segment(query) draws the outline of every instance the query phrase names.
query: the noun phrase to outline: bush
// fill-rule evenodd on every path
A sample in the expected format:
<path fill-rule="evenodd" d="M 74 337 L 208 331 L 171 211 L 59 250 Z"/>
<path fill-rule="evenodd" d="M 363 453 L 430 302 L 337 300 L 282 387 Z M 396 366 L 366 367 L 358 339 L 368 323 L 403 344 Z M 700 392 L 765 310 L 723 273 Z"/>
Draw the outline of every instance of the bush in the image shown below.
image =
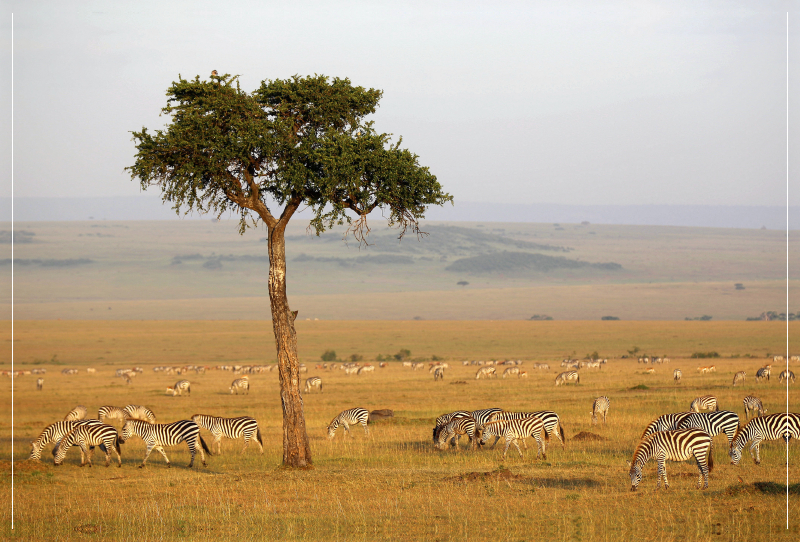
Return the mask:
<path fill-rule="evenodd" d="M 326 350 L 321 356 L 322 361 L 329 362 L 336 361 L 337 358 L 336 353 L 334 350 Z"/>
<path fill-rule="evenodd" d="M 601 320 L 610 321 L 620 320 L 620 318 L 615 316 L 603 316 L 602 318 L 601 316 Z"/>
<path fill-rule="evenodd" d="M 693 353 L 690 357 L 696 359 L 714 358 L 718 358 L 720 357 L 719 353 L 715 352 L 716 351 L 712 351 L 710 352 L 697 352 Z"/>
<path fill-rule="evenodd" d="M 406 349 L 402 349 L 399 351 L 393 356 L 395 360 L 399 361 L 403 361 L 411 356 L 411 354 L 410 350 Z"/>
<path fill-rule="evenodd" d="M 353 354 L 348 358 L 353 362 L 358 362 L 363 360 L 363 356 L 358 354 Z M 334 355 L 335 357 L 335 352 Z"/>

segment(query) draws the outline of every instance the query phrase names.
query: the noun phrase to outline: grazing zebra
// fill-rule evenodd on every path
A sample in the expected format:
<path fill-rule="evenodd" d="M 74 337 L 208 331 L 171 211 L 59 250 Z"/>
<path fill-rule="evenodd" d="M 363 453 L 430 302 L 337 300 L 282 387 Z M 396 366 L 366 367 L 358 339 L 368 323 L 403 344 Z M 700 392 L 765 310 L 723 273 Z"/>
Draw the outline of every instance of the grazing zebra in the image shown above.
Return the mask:
<path fill-rule="evenodd" d="M 482 376 L 486 378 L 492 377 L 496 377 L 496 368 L 492 366 L 484 366 L 479 369 L 476 373 L 476 380 Z"/>
<path fill-rule="evenodd" d="M 225 418 L 199 414 L 195 414 L 191 418 L 197 425 L 210 431 L 214 437 L 211 449 L 213 452 L 215 443 L 217 446 L 217 454 L 221 455 L 221 440 L 223 436 L 227 438 L 236 439 L 243 436 L 245 444 L 241 452 L 243 455 L 251 440 L 255 435 L 255 441 L 259 446 L 261 454 L 263 454 L 263 443 L 257 422 L 253 417 L 245 416 L 234 418 Z"/>
<path fill-rule="evenodd" d="M 670 413 L 661 416 L 649 424 L 646 428 L 641 437 L 643 439 L 656 432 L 668 431 L 677 429 L 679 424 L 693 412 L 679 412 L 677 413 Z"/>
<path fill-rule="evenodd" d="M 592 407 L 591 418 L 593 425 L 597 423 L 597 415 L 602 413 L 604 426 L 605 425 L 607 415 L 610 405 L 610 399 L 606 396 L 601 396 L 594 400 Z"/>
<path fill-rule="evenodd" d="M 212 455 L 200 434 L 199 426 L 195 422 L 188 420 L 182 420 L 167 424 L 150 423 L 144 420 L 128 419 L 123 426 L 121 436 L 123 443 L 134 436 L 139 436 L 147 445 L 146 454 L 139 468 L 143 468 L 153 449 L 159 451 L 164 458 L 169 469 L 171 464 L 162 446 L 174 446 L 185 440 L 191 454 L 189 469 L 193 466 L 195 455 L 199 450 L 203 466 L 206 466 L 204 451 L 210 455 Z M 198 448 L 198 439 L 201 446 Z"/>
<path fill-rule="evenodd" d="M 129 418 L 129 414 L 122 408 L 114 406 L 110 406 L 101 406 L 98 411 L 98 418 L 102 423 L 107 419 L 116 419 L 122 422 Z"/>
<path fill-rule="evenodd" d="M 101 422 L 97 420 L 74 420 L 72 421 L 61 421 L 48 425 L 36 439 L 31 442 L 31 453 L 28 460 L 39 460 L 44 446 L 51 442 L 58 442 L 67 434 L 77 426 L 83 424 L 100 424 Z"/>
<path fill-rule="evenodd" d="M 684 461 L 694 455 L 700 472 L 697 488 L 708 489 L 708 475 L 714 468 L 712 449 L 712 437 L 702 430 L 691 428 L 692 429 L 673 430 L 653 433 L 641 441 L 634 453 L 631 463 L 630 473 L 631 481 L 631 491 L 636 491 L 641 480 L 643 467 L 651 457 L 655 457 L 658 467 L 657 490 L 663 477 L 665 489 L 669 487 L 665 465 L 665 460 Z"/>
<path fill-rule="evenodd" d="M 68 450 L 74 445 L 78 445 L 81 450 L 81 468 L 87 464 L 91 467 L 92 447 L 99 446 L 106 456 L 106 468 L 110 463 L 110 450 L 114 451 L 118 458 L 118 467 L 121 467 L 120 442 L 117 431 L 114 427 L 102 423 L 98 424 L 78 424 L 68 434 L 63 437 L 56 447 L 54 463 L 57 467 L 62 464 Z"/>
<path fill-rule="evenodd" d="M 738 383 L 742 383 L 745 381 L 746 377 L 746 372 L 744 371 L 739 371 L 734 375 L 733 380 L 733 386 L 735 387 Z"/>
<path fill-rule="evenodd" d="M 80 405 L 74 408 L 64 417 L 64 421 L 73 421 L 86 419 L 87 411 L 87 407 Z"/>
<path fill-rule="evenodd" d="M 792 438 L 800 439 L 800 414 L 794 413 L 777 413 L 751 419 L 744 427 L 739 429 L 730 445 L 729 454 L 734 465 L 738 465 L 741 459 L 741 452 L 748 441 L 752 440 L 750 451 L 756 465 L 760 464 L 760 445 L 763 440 L 776 440 L 782 438 L 787 442 Z"/>
<path fill-rule="evenodd" d="M 434 377 L 434 381 L 442 380 L 444 379 L 445 371 L 443 367 L 441 366 L 434 366 L 434 371 L 433 373 Z"/>
<path fill-rule="evenodd" d="M 472 417 L 472 413 L 465 411 L 455 411 L 450 413 L 444 414 L 438 417 L 436 421 L 436 424 L 433 430 L 433 442 L 437 443 L 439 434 L 448 423 L 455 418 L 462 417 Z"/>
<path fill-rule="evenodd" d="M 147 421 L 151 423 L 156 423 L 156 417 L 152 411 L 148 408 L 140 405 L 131 405 L 126 406 L 123 410 L 127 413 L 129 419 L 135 419 Z"/>
<path fill-rule="evenodd" d="M 708 433 L 712 438 L 719 434 L 726 434 L 729 446 L 740 426 L 738 415 L 733 412 L 725 410 L 700 413 L 692 413 L 684 419 L 678 425 L 678 429 L 694 428 L 701 429 Z"/>
<path fill-rule="evenodd" d="M 765 379 L 768 381 L 770 380 L 771 371 L 771 367 L 766 366 L 757 370 L 756 375 L 756 381 L 759 382 Z"/>
<path fill-rule="evenodd" d="M 558 375 L 555 380 L 555 385 L 558 386 L 562 384 L 566 385 L 568 382 L 580 383 L 580 377 L 578 372 L 574 370 L 562 372 Z"/>
<path fill-rule="evenodd" d="M 500 408 L 492 407 L 494 408 L 481 409 L 474 411 L 470 413 L 471 417 L 475 419 L 477 426 L 483 425 L 488 422 L 494 420 L 497 414 L 504 411 Z"/>
<path fill-rule="evenodd" d="M 719 410 L 716 397 L 709 395 L 696 397 L 692 402 L 690 406 L 690 410 L 694 412 L 699 412 L 700 410 L 704 410 L 715 411 Z"/>
<path fill-rule="evenodd" d="M 188 396 L 190 393 L 190 382 L 187 380 L 181 380 L 176 382 L 174 386 L 166 388 L 166 393 L 172 395 L 173 397 L 177 395 L 182 395 L 182 391 L 186 391 Z"/>
<path fill-rule="evenodd" d="M 675 383 L 680 383 L 682 376 L 682 371 L 679 369 L 675 369 L 673 372 L 673 379 Z"/>
<path fill-rule="evenodd" d="M 321 378 L 315 376 L 308 378 L 305 382 L 304 393 L 309 393 L 313 389 L 317 389 L 321 394 L 323 391 L 322 382 Z"/>
<path fill-rule="evenodd" d="M 508 375 L 511 375 L 516 374 L 519 379 L 520 375 L 520 371 L 519 367 L 509 367 L 504 370 L 504 371 L 501 377 L 505 379 Z"/>
<path fill-rule="evenodd" d="M 42 378 L 37 378 L 36 384 L 37 388 L 37 391 L 42 391 L 43 389 L 44 379 Z"/>
<path fill-rule="evenodd" d="M 249 393 L 249 380 L 247 376 L 235 379 L 231 384 L 230 389 L 230 393 L 234 395 L 234 391 L 238 395 L 240 390 L 244 393 Z M 188 381 L 187 384 L 188 387 Z"/>
<path fill-rule="evenodd" d="M 434 446 L 442 451 L 446 447 L 446 443 L 452 439 L 456 449 L 459 450 L 458 443 L 460 439 L 461 435 L 467 435 L 469 439 L 468 447 L 475 449 L 476 441 L 476 437 L 475 433 L 476 427 L 476 421 L 471 417 L 455 417 L 443 426 L 438 433 Z"/>
<path fill-rule="evenodd" d="M 481 443 L 485 443 L 491 435 L 504 437 L 506 443 L 503 454 L 503 459 L 505 459 L 509 446 L 513 443 L 521 457 L 524 457 L 517 442 L 520 438 L 524 442 L 524 438 L 532 436 L 536 439 L 538 447 L 537 452 L 537 458 L 541 455 L 543 459 L 546 459 L 546 452 L 541 434 L 543 431 L 543 424 L 541 419 L 533 416 L 515 420 L 499 420 L 491 421 L 481 425 L 476 428 L 476 437 Z"/>
<path fill-rule="evenodd" d="M 746 419 L 749 420 L 751 412 L 756 412 L 755 416 L 763 416 L 767 411 L 763 406 L 760 399 L 751 395 L 749 395 L 743 399 L 744 409 L 745 409 Z"/>
<path fill-rule="evenodd" d="M 536 413 L 526 412 L 507 412 L 503 411 L 492 415 L 490 421 L 498 421 L 521 420 L 533 417 L 542 421 L 542 429 L 536 434 L 540 437 L 544 432 L 544 441 L 549 443 L 550 437 L 550 432 L 548 432 L 542 416 Z M 481 446 L 486 444 L 489 436 L 494 435 L 495 439 L 491 447 L 493 449 L 502 435 L 497 431 L 490 430 L 489 432 L 484 434 L 483 438 L 478 442 Z M 537 438 L 540 451 L 546 451 L 545 443 L 541 442 L 541 438 Z M 527 446 L 526 437 L 522 437 L 522 441 L 525 449 L 527 450 Z M 548 411 L 543 411 L 552 414 L 556 414 Z"/>
<path fill-rule="evenodd" d="M 369 417 L 369 412 L 363 408 L 358 407 L 343 411 L 336 417 L 332 421 L 327 428 L 327 435 L 329 439 L 333 439 L 340 423 L 344 428 L 345 433 L 351 436 L 350 433 L 349 426 L 359 423 L 364 427 L 365 435 L 369 435 L 368 427 Z"/>
<path fill-rule="evenodd" d="M 531 412 L 530 414 L 539 418 L 543 421 L 547 441 L 554 435 L 561 443 L 563 449 L 565 446 L 566 436 L 565 438 L 564 430 L 559 417 L 555 412 L 547 410 Z"/>
<path fill-rule="evenodd" d="M 785 370 L 780 373 L 779 378 L 779 382 L 782 383 L 786 380 L 791 381 L 791 383 L 795 383 L 795 376 L 793 372 L 789 370 Z"/>

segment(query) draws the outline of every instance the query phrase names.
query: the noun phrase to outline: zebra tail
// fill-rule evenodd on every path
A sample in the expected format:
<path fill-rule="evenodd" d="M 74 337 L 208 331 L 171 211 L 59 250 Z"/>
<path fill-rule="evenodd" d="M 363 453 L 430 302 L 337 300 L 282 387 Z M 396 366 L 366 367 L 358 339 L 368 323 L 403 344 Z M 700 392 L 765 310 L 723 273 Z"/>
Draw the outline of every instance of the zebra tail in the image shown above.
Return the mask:
<path fill-rule="evenodd" d="M 263 442 L 261 436 L 260 428 L 257 428 L 256 436 L 257 442 L 263 446 Z"/>
<path fill-rule="evenodd" d="M 709 447 L 708 462 L 708 469 L 709 473 L 713 471 L 714 466 L 713 453 L 713 447 Z"/>
<path fill-rule="evenodd" d="M 205 453 L 206 453 L 210 456 L 212 456 L 213 455 L 207 446 L 207 445 L 202 436 L 199 436 L 199 439 L 202 447 Z"/>
<path fill-rule="evenodd" d="M 566 439 L 564 431 L 563 426 L 559 420 L 559 431 L 562 441 L 564 444 L 565 447 Z"/>
<path fill-rule="evenodd" d="M 119 438 L 118 438 L 116 439 L 115 440 L 115 447 L 118 454 L 121 454 L 121 449 L 120 447 L 121 443 Z"/>

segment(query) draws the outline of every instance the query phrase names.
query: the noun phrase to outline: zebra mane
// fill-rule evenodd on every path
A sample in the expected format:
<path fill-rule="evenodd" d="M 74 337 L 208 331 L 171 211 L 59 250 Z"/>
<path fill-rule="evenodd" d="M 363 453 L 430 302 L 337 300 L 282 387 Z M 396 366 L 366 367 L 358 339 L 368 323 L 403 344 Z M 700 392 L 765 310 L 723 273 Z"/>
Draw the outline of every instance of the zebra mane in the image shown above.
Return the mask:
<path fill-rule="evenodd" d="M 640 455 L 646 454 L 650 449 L 645 447 L 645 444 L 650 442 L 653 436 L 652 434 L 641 440 L 634 452 L 631 462 L 631 470 L 638 465 L 640 467 L 645 463 L 649 456 L 642 460 L 640 465 Z"/>

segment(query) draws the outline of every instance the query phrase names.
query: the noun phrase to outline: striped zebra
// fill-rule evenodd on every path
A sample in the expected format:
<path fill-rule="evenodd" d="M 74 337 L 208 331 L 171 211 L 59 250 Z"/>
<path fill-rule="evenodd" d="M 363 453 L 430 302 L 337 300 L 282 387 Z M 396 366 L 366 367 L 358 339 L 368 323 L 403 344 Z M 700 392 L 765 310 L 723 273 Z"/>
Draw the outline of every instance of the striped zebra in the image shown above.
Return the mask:
<path fill-rule="evenodd" d="M 503 409 L 495 407 L 491 408 L 483 409 L 472 411 L 470 414 L 473 419 L 475 419 L 477 425 L 479 426 L 494 420 L 495 416 L 499 413 L 503 412 Z"/>
<path fill-rule="evenodd" d="M 172 395 L 173 397 L 177 395 L 182 395 L 183 391 L 187 391 L 187 395 L 190 395 L 190 382 L 187 380 L 181 380 L 176 382 L 174 386 L 166 388 L 166 393 Z"/>
<path fill-rule="evenodd" d="M 675 383 L 680 383 L 682 376 L 682 371 L 679 369 L 675 369 L 673 372 L 673 379 Z"/>
<path fill-rule="evenodd" d="M 323 392 L 322 381 L 320 377 L 313 377 L 307 378 L 305 382 L 304 393 L 310 393 L 312 389 L 317 389 L 321 393 Z"/>
<path fill-rule="evenodd" d="M 107 405 L 105 406 L 101 406 L 98 410 L 98 419 L 102 422 L 113 419 L 119 420 L 120 422 L 124 422 L 130 415 L 122 408 L 114 406 Z"/>
<path fill-rule="evenodd" d="M 742 383 L 745 381 L 746 377 L 746 372 L 744 371 L 739 371 L 734 375 L 733 380 L 733 386 L 735 387 L 738 383 Z"/>
<path fill-rule="evenodd" d="M 520 376 L 520 371 L 519 367 L 509 367 L 504 370 L 502 377 L 504 379 L 509 375 L 515 375 Z"/>
<path fill-rule="evenodd" d="M 741 459 L 743 447 L 751 440 L 750 451 L 756 465 L 760 464 L 760 445 L 762 441 L 784 439 L 787 443 L 791 438 L 800 439 L 800 414 L 794 413 L 778 413 L 751 419 L 746 425 L 737 432 L 729 448 L 729 454 L 734 465 L 738 465 Z"/>
<path fill-rule="evenodd" d="M 199 414 L 194 414 L 191 419 L 199 426 L 211 432 L 214 437 L 211 448 L 212 452 L 214 449 L 214 445 L 217 444 L 217 454 L 221 455 L 221 440 L 223 436 L 227 438 L 236 439 L 243 437 L 245 444 L 241 452 L 243 454 L 249 445 L 251 440 L 255 440 L 260 449 L 260 453 L 263 454 L 263 443 L 257 422 L 254 418 L 247 416 L 232 418 L 225 418 Z"/>
<path fill-rule="evenodd" d="M 565 385 L 569 382 L 580 383 L 580 377 L 578 372 L 574 370 L 571 370 L 560 373 L 555 380 L 555 385 L 558 386 L 562 384 Z"/>
<path fill-rule="evenodd" d="M 40 460 L 44 446 L 52 442 L 58 442 L 78 425 L 85 424 L 100 424 L 101 422 L 97 420 L 74 420 L 70 421 L 59 421 L 47 426 L 37 438 L 31 442 L 31 453 L 28 460 Z"/>
<path fill-rule="evenodd" d="M 750 420 L 750 412 L 756 412 L 755 416 L 762 416 L 768 411 L 764 408 L 760 399 L 752 395 L 748 395 L 743 399 L 743 403 L 747 420 Z"/>
<path fill-rule="evenodd" d="M 37 390 L 38 391 L 42 391 L 43 389 L 44 379 L 42 378 L 37 378 L 36 384 Z"/>
<path fill-rule="evenodd" d="M 546 451 L 546 442 L 550 442 L 550 434 L 547 430 L 542 416 L 536 413 L 526 412 L 509 412 L 503 411 L 492 415 L 490 421 L 499 421 L 522 420 L 529 418 L 536 418 L 542 422 L 542 429 L 537 433 L 533 434 L 537 441 L 539 449 L 542 453 Z M 492 450 L 503 435 L 498 431 L 489 430 L 489 433 L 485 433 L 479 443 L 481 446 L 485 445 L 489 436 L 494 435 L 495 439 L 491 446 Z M 522 437 L 523 446 L 527 451 L 527 443 L 525 439 L 528 435 Z M 541 441 L 542 434 L 544 434 L 544 442 Z"/>
<path fill-rule="evenodd" d="M 496 368 L 492 366 L 484 366 L 479 369 L 476 373 L 476 380 L 480 379 L 482 375 L 485 378 L 496 377 Z"/>
<path fill-rule="evenodd" d="M 468 447 L 474 449 L 476 445 L 476 421 L 471 417 L 455 417 L 443 426 L 438 433 L 434 446 L 441 450 L 445 449 L 447 442 L 453 440 L 456 450 L 459 450 L 458 443 L 462 435 L 467 435 L 469 439 Z"/>
<path fill-rule="evenodd" d="M 756 375 L 756 381 L 759 382 L 765 379 L 768 381 L 770 380 L 771 371 L 771 367 L 766 366 L 757 370 Z"/>
<path fill-rule="evenodd" d="M 249 394 L 249 379 L 246 375 L 245 377 L 238 378 L 232 381 L 230 388 L 230 393 L 234 395 L 234 391 L 238 395 L 240 390 L 244 393 Z"/>
<path fill-rule="evenodd" d="M 606 422 L 607 413 L 609 409 L 610 405 L 610 399 L 606 396 L 602 396 L 595 399 L 592 406 L 591 416 L 592 424 L 593 425 L 597 423 L 597 415 L 602 413 L 604 426 Z"/>
<path fill-rule="evenodd" d="M 86 419 L 87 413 L 88 412 L 86 406 L 80 405 L 74 408 L 64 417 L 64 421 L 73 421 Z"/>
<path fill-rule="evenodd" d="M 546 452 L 542 438 L 543 426 L 542 420 L 534 416 L 524 418 L 515 420 L 497 420 L 488 422 L 476 428 L 476 437 L 481 443 L 485 443 L 491 435 L 502 436 L 505 440 L 505 446 L 503 454 L 503 459 L 505 459 L 509 446 L 513 443 L 521 458 L 523 455 L 517 441 L 522 439 L 524 445 L 524 438 L 532 436 L 538 441 L 537 458 L 541 455 L 543 459 L 546 459 Z"/>
<path fill-rule="evenodd" d="M 733 412 L 725 410 L 718 410 L 720 411 L 697 413 L 692 413 L 678 424 L 678 429 L 696 428 L 701 429 L 708 433 L 712 438 L 719 434 L 726 434 L 729 446 L 740 426 L 738 415 Z"/>
<path fill-rule="evenodd" d="M 121 455 L 119 435 L 114 427 L 102 423 L 98 424 L 78 424 L 68 434 L 63 437 L 56 447 L 54 463 L 57 467 L 62 464 L 68 450 L 75 445 L 79 446 L 81 451 L 81 468 L 87 464 L 91 467 L 92 450 L 93 446 L 99 446 L 106 456 L 106 467 L 110 466 L 111 450 L 116 453 L 118 460 L 118 467 L 121 467 Z"/>
<path fill-rule="evenodd" d="M 350 435 L 350 425 L 360 424 L 364 427 L 365 435 L 369 435 L 368 427 L 369 417 L 369 412 L 363 408 L 358 407 L 343 411 L 333 419 L 327 428 L 327 435 L 328 439 L 333 439 L 340 423 L 343 427 L 346 434 Z"/>
<path fill-rule="evenodd" d="M 465 411 L 455 411 L 450 413 L 444 414 L 438 417 L 436 421 L 436 424 L 433 430 L 433 442 L 437 443 L 439 434 L 448 423 L 455 418 L 462 417 L 472 417 L 472 413 Z"/>
<path fill-rule="evenodd" d="M 704 410 L 715 411 L 719 410 L 717 400 L 714 396 L 706 395 L 695 398 L 690 405 L 690 410 L 694 412 L 699 412 L 700 410 Z"/>
<path fill-rule="evenodd" d="M 443 367 L 441 366 L 434 366 L 434 371 L 433 373 L 434 377 L 434 381 L 442 380 L 444 379 L 445 371 Z"/>
<path fill-rule="evenodd" d="M 156 417 L 152 411 L 148 408 L 140 405 L 135 405 L 131 404 L 126 406 L 123 410 L 127 413 L 129 419 L 135 419 L 147 421 L 151 423 L 156 423 Z"/>
<path fill-rule="evenodd" d="M 185 441 L 191 454 L 189 469 L 193 466 L 195 455 L 199 451 L 203 466 L 206 466 L 204 451 L 210 455 L 212 455 L 200 434 L 199 426 L 195 422 L 188 420 L 182 420 L 167 424 L 150 423 L 144 420 L 128 419 L 123 426 L 121 436 L 123 443 L 134 436 L 139 436 L 147 445 L 146 454 L 139 468 L 143 468 L 153 449 L 159 451 L 164 458 L 169 469 L 171 464 L 162 446 L 173 446 Z M 198 439 L 201 446 L 198 448 Z"/>
<path fill-rule="evenodd" d="M 643 439 L 652 434 L 658 432 L 668 431 L 677 429 L 679 424 L 693 412 L 679 412 L 677 413 L 670 413 L 662 415 L 647 426 L 641 437 Z"/>
<path fill-rule="evenodd" d="M 779 378 L 779 382 L 783 384 L 784 380 L 791 381 L 791 383 L 795 383 L 795 376 L 793 372 L 789 370 L 785 370 L 780 373 Z"/>
<path fill-rule="evenodd" d="M 663 477 L 665 489 L 669 487 L 665 465 L 665 460 L 680 461 L 685 461 L 694 455 L 700 472 L 697 488 L 708 489 L 708 474 L 713 470 L 712 437 L 702 430 L 691 428 L 692 429 L 673 430 L 653 433 L 642 440 L 637 447 L 633 456 L 629 473 L 631 478 L 631 491 L 636 491 L 642 478 L 642 469 L 649 459 L 655 457 L 658 467 L 657 489 L 660 488 L 660 482 Z"/>
<path fill-rule="evenodd" d="M 565 447 L 566 436 L 565 438 L 564 430 L 559 417 L 555 412 L 547 410 L 530 412 L 532 416 L 539 417 L 543 422 L 545 433 L 546 431 L 546 439 L 549 440 L 554 436 L 561 442 L 563 449 Z"/>

